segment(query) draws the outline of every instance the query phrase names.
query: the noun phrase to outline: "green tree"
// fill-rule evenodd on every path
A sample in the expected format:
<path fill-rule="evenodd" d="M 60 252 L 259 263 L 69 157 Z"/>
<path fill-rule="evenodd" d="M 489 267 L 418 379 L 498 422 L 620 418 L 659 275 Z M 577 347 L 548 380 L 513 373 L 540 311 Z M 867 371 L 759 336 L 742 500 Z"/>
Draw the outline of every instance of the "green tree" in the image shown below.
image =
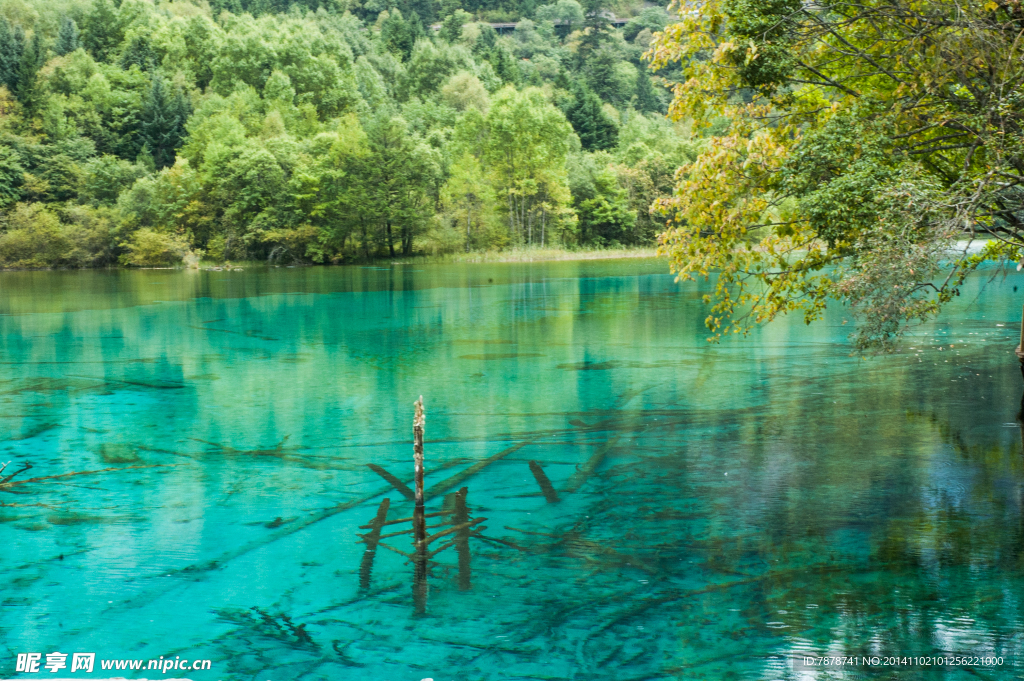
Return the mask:
<path fill-rule="evenodd" d="M 318 135 L 310 153 L 292 175 L 289 187 L 294 214 L 293 223 L 307 225 L 315 230 L 312 238 L 296 239 L 304 234 L 302 229 L 270 235 L 276 242 L 270 257 L 308 258 L 318 263 L 343 257 L 348 241 L 362 224 L 362 185 L 357 181 L 360 165 L 368 152 L 366 135 L 355 114 L 347 114 L 339 120 L 335 131 Z"/>
<path fill-rule="evenodd" d="M 476 76 L 466 71 L 460 71 L 451 77 L 441 89 L 441 97 L 444 102 L 458 111 L 463 111 L 470 107 L 474 107 L 485 114 L 490 104 L 487 90 Z"/>
<path fill-rule="evenodd" d="M 579 242 L 588 245 L 608 246 L 636 242 L 633 231 L 637 218 L 637 212 L 630 207 L 627 192 L 620 184 L 616 173 L 609 163 L 610 157 L 606 154 L 584 154 L 575 154 L 569 169 L 569 183 L 573 199 L 573 204 L 579 219 Z"/>
<path fill-rule="evenodd" d="M 77 50 L 80 46 L 79 32 L 77 24 L 73 18 L 65 16 L 61 20 L 57 40 L 54 46 L 54 51 L 61 56 L 66 55 Z"/>
<path fill-rule="evenodd" d="M 380 39 L 383 45 L 392 53 L 400 56 L 403 61 L 408 60 L 411 55 L 415 44 L 418 38 L 422 37 L 425 33 L 418 17 L 414 16 L 410 22 L 404 19 L 401 12 L 397 8 L 391 10 L 381 24 Z"/>
<path fill-rule="evenodd" d="M 662 104 L 655 90 L 650 76 L 642 65 L 637 65 L 637 72 L 635 101 L 635 108 L 642 113 L 655 112 L 663 112 Z"/>
<path fill-rule="evenodd" d="M 558 0 L 557 2 L 538 7 L 535 12 L 535 19 L 540 22 L 550 22 L 557 28 L 559 35 L 564 37 L 583 24 L 585 19 L 583 8 L 577 0 Z"/>
<path fill-rule="evenodd" d="M 403 99 L 413 96 L 424 98 L 430 98 L 434 96 L 449 77 L 457 71 L 471 69 L 473 65 L 469 52 L 463 47 L 453 48 L 442 43 L 437 45 L 427 39 L 423 38 L 417 41 L 406 65 L 406 75 L 401 87 Z"/>
<path fill-rule="evenodd" d="M 17 92 L 20 76 L 22 58 L 25 48 L 24 32 L 20 26 L 12 26 L 5 17 L 0 17 L 0 83 L 6 86 L 11 93 Z"/>
<path fill-rule="evenodd" d="M 636 70 L 634 66 L 620 59 L 616 50 L 607 45 L 593 51 L 583 68 L 589 89 L 595 93 L 601 99 L 619 107 L 629 102 L 636 90 Z"/>
<path fill-rule="evenodd" d="M 139 139 L 152 155 L 157 170 L 174 164 L 176 152 L 186 134 L 186 125 L 190 112 L 188 101 L 179 88 L 170 89 L 160 75 L 156 75 L 144 101 L 139 126 Z"/>
<path fill-rule="evenodd" d="M 393 258 L 396 253 L 395 246 L 396 239 L 404 256 L 412 253 L 414 235 L 424 224 L 431 206 L 429 192 L 438 169 L 427 146 L 409 133 L 404 119 L 383 113 L 376 116 L 366 126 L 367 154 L 359 159 L 354 180 L 359 186 L 358 204 L 364 217 L 364 227 L 371 225 L 375 227 L 380 240 Z M 364 249 L 368 251 L 370 234 L 364 229 Z"/>
<path fill-rule="evenodd" d="M 744 330 L 788 312 L 801 312 L 808 322 L 820 316 L 828 299 L 842 299 L 864 319 L 855 336 L 858 349 L 891 349 L 910 321 L 928 318 L 955 295 L 964 276 L 986 258 L 1020 258 L 1024 253 L 1024 166 L 1020 161 L 1024 140 L 1024 105 L 1019 94 L 1024 81 L 1020 8 L 1016 3 L 939 0 L 869 0 L 853 5 L 827 1 L 808 4 L 793 0 L 710 0 L 691 6 L 657 38 L 650 55 L 656 67 L 679 63 L 684 71 L 669 112 L 676 118 L 691 117 L 701 126 L 728 119 L 729 126 L 710 139 L 705 151 L 680 173 L 675 197 L 662 205 L 672 218 L 672 227 L 661 236 L 662 247 L 682 279 L 717 274 L 708 326 L 717 333 Z M 982 252 L 975 256 L 955 242 L 983 240 Z"/>
<path fill-rule="evenodd" d="M 71 250 L 72 245 L 57 215 L 42 203 L 18 203 L 7 216 L 6 230 L 0 234 L 0 264 L 7 267 L 32 268 L 45 268 L 66 264 L 65 256 Z"/>
<path fill-rule="evenodd" d="M 19 154 L 9 146 L 3 145 L 0 149 L 0 210 L 21 199 L 21 187 L 24 177 L 24 168 Z"/>
<path fill-rule="evenodd" d="M 113 0 L 93 0 L 93 4 L 83 21 L 84 44 L 87 50 L 98 60 L 105 61 L 114 55 L 120 46 L 124 36 L 123 30 Z"/>
<path fill-rule="evenodd" d="M 119 195 L 127 189 L 144 174 L 143 169 L 123 159 L 108 155 L 103 155 L 89 161 L 83 166 L 78 198 L 82 202 L 97 206 L 103 205 L 112 206 L 116 203 Z"/>
<path fill-rule="evenodd" d="M 582 81 L 577 80 L 573 86 L 573 99 L 566 111 L 566 117 L 576 132 L 584 149 L 591 150 L 609 149 L 615 146 L 617 139 L 617 127 L 604 111 L 600 99 Z"/>
<path fill-rule="evenodd" d="M 577 51 L 577 58 L 579 63 L 584 64 L 588 62 L 594 52 L 611 39 L 612 35 L 612 26 L 609 18 L 612 14 L 609 0 L 584 0 L 581 4 L 584 14 L 583 30 Z"/>
<path fill-rule="evenodd" d="M 438 37 L 446 42 L 454 44 L 462 37 L 463 26 L 472 20 L 472 15 L 462 9 L 458 9 L 445 18 L 438 33 Z"/>
<path fill-rule="evenodd" d="M 37 75 L 45 60 L 46 55 L 39 31 L 33 33 L 32 40 L 27 42 L 20 61 L 16 87 L 13 92 L 27 111 L 34 111 L 38 105 L 41 93 L 37 91 Z"/>
<path fill-rule="evenodd" d="M 151 71 L 156 67 L 157 56 L 152 47 L 150 39 L 147 36 L 139 35 L 132 38 L 125 47 L 119 61 L 121 68 L 127 70 L 132 66 L 136 66 L 143 71 Z"/>
<path fill-rule="evenodd" d="M 464 250 L 468 251 L 473 248 L 491 248 L 504 246 L 508 239 L 508 231 L 500 228 L 494 209 L 496 201 L 493 187 L 477 158 L 470 153 L 464 153 L 453 165 L 448 179 L 442 192 L 442 201 L 449 216 L 462 241 Z"/>
<path fill-rule="evenodd" d="M 650 7 L 642 10 L 639 15 L 632 17 L 628 22 L 623 29 L 623 35 L 624 39 L 631 42 L 635 40 L 638 34 L 645 29 L 647 29 L 652 32 L 662 30 L 669 22 L 669 16 L 665 10 L 661 7 Z"/>
<path fill-rule="evenodd" d="M 487 58 L 493 67 L 495 72 L 500 79 L 502 83 L 515 85 L 520 83 L 521 79 L 521 74 L 519 70 L 514 56 L 504 43 L 497 43 L 489 52 Z"/>
<path fill-rule="evenodd" d="M 564 218 L 564 207 L 570 198 L 566 179 L 565 160 L 571 144 L 571 127 L 561 112 L 547 101 L 538 89 L 529 88 L 519 93 L 511 87 L 506 87 L 494 95 L 486 117 L 481 117 L 473 110 L 469 110 L 463 120 L 460 136 L 467 149 L 477 147 L 483 164 L 493 176 L 495 190 L 502 199 L 508 222 L 510 240 L 514 243 L 536 243 L 549 232 L 549 223 Z"/>

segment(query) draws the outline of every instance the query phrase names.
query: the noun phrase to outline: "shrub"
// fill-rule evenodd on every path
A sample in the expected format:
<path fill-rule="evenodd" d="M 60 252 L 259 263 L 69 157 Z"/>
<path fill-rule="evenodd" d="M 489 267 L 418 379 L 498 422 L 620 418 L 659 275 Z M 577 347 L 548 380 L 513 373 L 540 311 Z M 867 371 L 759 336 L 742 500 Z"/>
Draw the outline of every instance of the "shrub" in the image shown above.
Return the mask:
<path fill-rule="evenodd" d="M 74 267 L 92 267 L 116 264 L 116 250 L 119 239 L 117 214 L 110 207 L 72 206 L 66 210 L 64 219 L 67 224 L 62 228 L 71 246 L 62 258 L 65 264 Z"/>
<path fill-rule="evenodd" d="M 18 203 L 7 218 L 7 228 L 0 236 L 0 263 L 3 267 L 24 268 L 46 268 L 63 264 L 72 245 L 61 224 L 59 218 L 44 205 Z"/>
<path fill-rule="evenodd" d="M 128 251 L 119 257 L 121 264 L 143 267 L 180 265 L 190 252 L 188 242 L 180 236 L 155 231 L 147 228 L 138 230 L 127 240 L 120 245 Z"/>

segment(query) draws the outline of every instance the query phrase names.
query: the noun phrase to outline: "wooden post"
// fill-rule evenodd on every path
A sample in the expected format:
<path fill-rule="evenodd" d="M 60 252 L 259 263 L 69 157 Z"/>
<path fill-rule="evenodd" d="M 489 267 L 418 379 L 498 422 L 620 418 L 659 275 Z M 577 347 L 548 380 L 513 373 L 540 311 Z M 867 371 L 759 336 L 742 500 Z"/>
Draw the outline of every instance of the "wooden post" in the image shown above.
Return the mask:
<path fill-rule="evenodd" d="M 456 533 L 455 544 L 458 556 L 458 574 L 460 590 L 469 590 L 471 586 L 471 557 L 469 543 L 471 531 L 469 524 L 469 515 L 466 500 L 468 488 L 462 487 L 455 496 L 455 506 L 451 525 L 461 527 Z"/>
<path fill-rule="evenodd" d="M 386 497 L 379 506 L 376 517 L 371 524 L 371 530 L 367 535 L 363 535 L 363 539 L 366 545 L 360 568 L 360 588 L 365 590 L 370 588 L 373 562 L 381 534 L 381 528 L 385 524 L 390 502 Z"/>
<path fill-rule="evenodd" d="M 415 554 L 414 582 L 413 586 L 415 610 L 418 615 L 426 612 L 427 584 L 427 549 L 424 506 L 424 463 L 423 440 L 425 423 L 422 396 L 415 404 L 415 411 L 413 428 L 414 440 L 415 488 L 415 503 L 413 519 Z"/>

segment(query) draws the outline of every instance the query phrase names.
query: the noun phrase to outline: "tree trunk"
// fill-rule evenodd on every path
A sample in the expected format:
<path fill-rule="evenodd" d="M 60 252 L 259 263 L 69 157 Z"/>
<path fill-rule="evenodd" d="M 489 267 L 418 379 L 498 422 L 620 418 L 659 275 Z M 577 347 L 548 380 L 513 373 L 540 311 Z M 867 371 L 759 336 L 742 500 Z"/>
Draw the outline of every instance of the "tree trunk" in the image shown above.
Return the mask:
<path fill-rule="evenodd" d="M 529 233 L 528 242 L 532 246 L 532 234 L 534 213 L 532 209 L 528 211 L 528 235 Z"/>
<path fill-rule="evenodd" d="M 393 242 L 392 227 L 390 220 L 386 220 L 386 239 L 387 239 L 390 256 L 393 259 L 395 255 L 395 251 Z"/>
<path fill-rule="evenodd" d="M 510 240 L 514 241 L 515 235 L 515 214 L 514 197 L 511 191 L 508 195 L 509 207 L 510 233 Z"/>

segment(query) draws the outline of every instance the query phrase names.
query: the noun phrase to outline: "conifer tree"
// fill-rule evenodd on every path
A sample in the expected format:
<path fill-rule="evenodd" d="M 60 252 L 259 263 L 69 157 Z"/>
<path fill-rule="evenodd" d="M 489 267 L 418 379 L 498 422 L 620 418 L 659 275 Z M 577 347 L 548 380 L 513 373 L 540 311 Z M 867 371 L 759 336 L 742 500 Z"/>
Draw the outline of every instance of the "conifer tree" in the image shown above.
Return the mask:
<path fill-rule="evenodd" d="M 567 73 L 564 68 L 561 68 L 555 78 L 555 86 L 560 89 L 568 91 L 573 88 Z"/>
<path fill-rule="evenodd" d="M 503 83 L 510 84 L 518 84 L 520 80 L 520 72 L 513 56 L 505 49 L 503 45 L 496 44 L 490 53 L 488 61 L 492 64 L 496 73 Z"/>
<path fill-rule="evenodd" d="M 600 98 L 617 106 L 622 103 L 623 95 L 619 90 L 615 70 L 619 58 L 614 49 L 602 48 L 591 52 L 583 69 L 589 88 Z M 624 95 L 627 102 L 632 93 Z"/>
<path fill-rule="evenodd" d="M 24 50 L 24 35 L 20 26 L 12 27 L 6 18 L 0 17 L 0 84 L 5 85 L 12 94 L 16 91 L 20 75 L 21 61 Z"/>
<path fill-rule="evenodd" d="M 86 15 L 83 28 L 85 36 L 83 41 L 85 46 L 97 60 L 106 61 L 115 53 L 123 39 L 123 30 L 121 26 L 112 0 L 94 0 L 90 12 Z"/>
<path fill-rule="evenodd" d="M 472 19 L 471 15 L 463 10 L 458 9 L 445 18 L 438 33 L 438 37 L 447 42 L 453 44 L 461 38 L 464 25 Z"/>
<path fill-rule="evenodd" d="M 40 35 L 38 31 L 33 34 L 32 40 L 27 42 L 20 61 L 16 86 L 13 92 L 25 108 L 30 110 L 34 108 L 38 94 L 35 87 L 37 74 L 45 60 L 45 51 L 42 45 Z"/>
<path fill-rule="evenodd" d="M 610 120 L 603 110 L 601 100 L 583 82 L 578 80 L 573 87 L 574 100 L 565 112 L 566 117 L 579 137 L 583 148 L 587 150 L 595 150 L 608 149 L 616 145 L 618 132 L 614 122 Z"/>
<path fill-rule="evenodd" d="M 642 65 L 637 66 L 638 73 L 637 78 L 636 97 L 635 108 L 642 113 L 653 112 L 659 112 L 663 109 L 661 103 L 658 98 L 653 86 L 651 79 L 646 70 Z"/>
<path fill-rule="evenodd" d="M 611 13 L 608 0 L 583 0 L 582 4 L 584 12 L 584 28 L 577 53 L 577 57 L 580 63 L 586 63 L 590 56 L 594 52 L 611 37 L 611 23 L 608 17 Z"/>
<path fill-rule="evenodd" d="M 437 2 L 434 0 L 403 0 L 400 4 L 405 14 L 411 22 L 415 16 L 418 17 L 421 23 L 429 25 L 436 21 L 438 13 Z"/>
<path fill-rule="evenodd" d="M 156 75 L 153 80 L 143 106 L 139 135 L 143 147 L 147 149 L 152 156 L 155 167 L 159 169 L 173 165 L 175 160 L 175 152 L 185 136 L 185 126 L 190 112 L 188 102 L 180 89 L 170 91 L 161 75 Z"/>
<path fill-rule="evenodd" d="M 404 61 L 410 57 L 416 39 L 424 34 L 423 26 L 418 17 L 414 14 L 409 22 L 404 19 L 401 12 L 397 8 L 390 11 L 387 17 L 382 24 L 380 36 L 383 43 L 388 50 L 397 55 Z"/>
<path fill-rule="evenodd" d="M 54 50 L 57 54 L 62 56 L 70 53 L 78 49 L 80 45 L 78 25 L 73 18 L 65 16 L 62 20 Z"/>
<path fill-rule="evenodd" d="M 150 71 L 156 66 L 156 54 L 152 48 L 149 39 L 144 36 L 135 36 L 124 50 L 119 63 L 122 69 L 128 70 L 132 65 L 136 65 L 143 71 Z"/>

